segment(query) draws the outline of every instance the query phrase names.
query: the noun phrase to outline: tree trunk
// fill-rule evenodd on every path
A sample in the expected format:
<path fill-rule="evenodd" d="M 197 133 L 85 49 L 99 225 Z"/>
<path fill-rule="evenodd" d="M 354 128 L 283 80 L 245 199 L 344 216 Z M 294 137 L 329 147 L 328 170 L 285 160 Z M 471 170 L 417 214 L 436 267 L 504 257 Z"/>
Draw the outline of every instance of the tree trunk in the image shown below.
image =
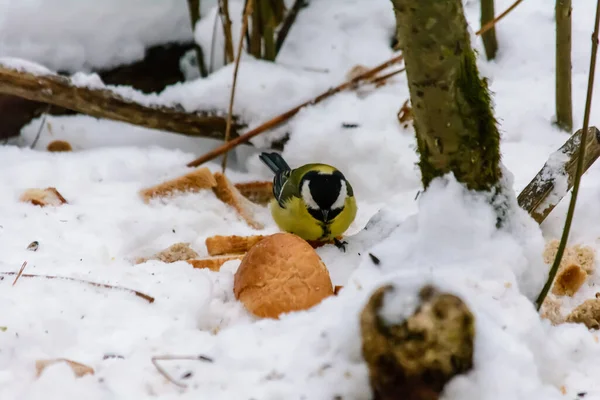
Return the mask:
<path fill-rule="evenodd" d="M 432 180 L 449 172 L 453 172 L 457 179 L 470 189 L 479 190 L 489 190 L 497 185 L 501 176 L 500 165 L 499 134 L 491 107 L 489 91 L 485 82 L 479 77 L 474 53 L 471 47 L 461 0 L 438 1 L 434 0 L 392 0 L 396 12 L 398 41 L 404 55 L 414 119 L 423 185 L 426 189 Z"/>
<path fill-rule="evenodd" d="M 495 27 L 493 27 L 481 35 L 482 37 L 487 59 L 491 60 L 495 58 L 498 48 Z M 486 25 L 488 22 L 493 20 L 495 16 L 494 4 L 494 0 L 481 0 L 481 15 L 480 22 L 482 27 Z"/>
<path fill-rule="evenodd" d="M 571 67 L 571 0 L 557 0 L 555 9 L 556 15 L 556 120 L 556 124 L 562 129 L 571 133 L 573 128 L 572 109 Z"/>

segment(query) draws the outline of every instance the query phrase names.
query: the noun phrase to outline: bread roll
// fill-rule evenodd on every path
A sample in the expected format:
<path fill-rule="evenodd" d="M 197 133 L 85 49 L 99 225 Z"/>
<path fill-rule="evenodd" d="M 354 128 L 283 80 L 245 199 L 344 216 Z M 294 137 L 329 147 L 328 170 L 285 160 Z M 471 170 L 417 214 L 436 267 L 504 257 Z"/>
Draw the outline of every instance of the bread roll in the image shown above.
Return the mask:
<path fill-rule="evenodd" d="M 237 299 L 243 302 L 247 309 L 256 316 L 270 318 L 278 318 L 280 314 L 295 311 L 309 309 L 325 298 L 333 294 L 333 286 L 327 269 L 314 249 L 305 241 L 299 237 L 290 233 L 278 233 L 266 237 L 251 248 L 242 260 L 234 279 L 234 293 Z"/>

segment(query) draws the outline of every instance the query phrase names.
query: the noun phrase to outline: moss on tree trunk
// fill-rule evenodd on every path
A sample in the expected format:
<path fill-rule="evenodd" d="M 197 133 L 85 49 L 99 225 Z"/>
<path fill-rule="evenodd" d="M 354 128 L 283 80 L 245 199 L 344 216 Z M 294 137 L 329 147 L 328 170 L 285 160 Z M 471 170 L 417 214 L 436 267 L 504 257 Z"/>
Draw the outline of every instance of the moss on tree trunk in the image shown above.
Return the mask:
<path fill-rule="evenodd" d="M 423 184 L 426 189 L 434 178 L 453 172 L 457 179 L 470 189 L 479 190 L 488 190 L 497 185 L 501 176 L 500 165 L 499 134 L 491 107 L 489 91 L 485 82 L 479 77 L 474 53 L 471 47 L 461 0 L 392 0 L 396 15 L 399 46 L 403 50 L 414 118 Z"/>
<path fill-rule="evenodd" d="M 556 16 L 556 115 L 556 124 L 562 129 L 570 133 L 573 128 L 572 105 L 571 63 L 571 0 L 557 0 L 555 8 Z"/>

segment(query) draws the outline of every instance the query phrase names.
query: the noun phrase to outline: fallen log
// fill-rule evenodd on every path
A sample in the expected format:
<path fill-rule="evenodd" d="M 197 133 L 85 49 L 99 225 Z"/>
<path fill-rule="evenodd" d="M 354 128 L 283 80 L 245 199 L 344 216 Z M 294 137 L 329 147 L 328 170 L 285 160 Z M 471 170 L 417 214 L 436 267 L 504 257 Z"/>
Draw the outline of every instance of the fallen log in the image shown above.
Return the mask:
<path fill-rule="evenodd" d="M 180 68 L 180 59 L 188 50 L 193 49 L 193 43 L 166 43 L 148 48 L 142 60 L 108 69 L 94 70 L 106 85 L 126 85 L 145 93 L 157 93 L 163 90 L 168 86 L 184 80 L 184 76 Z M 55 106 L 49 106 L 45 103 L 32 101 L 15 96 L 0 94 L 0 139 L 18 136 L 23 126 L 44 113 L 52 115 L 69 115 L 76 114 L 76 112 Z M 60 76 L 68 74 L 59 72 Z"/>
<path fill-rule="evenodd" d="M 540 225 L 548 215 L 568 192 L 572 188 L 579 156 L 579 149 L 582 130 L 580 129 L 569 138 L 564 145 L 552 154 L 542 168 L 529 184 L 522 190 L 518 197 L 518 205 L 527 211 Z M 595 127 L 590 127 L 587 135 L 584 165 L 584 173 L 593 164 L 600 155 L 600 131 Z"/>
<path fill-rule="evenodd" d="M 152 129 L 162 130 L 190 136 L 218 139 L 223 139 L 226 125 L 226 120 L 215 111 L 207 111 L 185 112 L 179 107 L 171 107 L 146 101 L 146 105 L 124 97 L 108 87 L 96 88 L 75 85 L 71 79 L 53 74 L 34 74 L 30 72 L 17 70 L 10 67 L 0 65 L 0 93 L 17 96 L 26 99 L 62 107 L 98 118 L 104 118 L 136 125 Z M 234 131 L 243 127 L 235 118 L 233 127 Z"/>
<path fill-rule="evenodd" d="M 414 313 L 403 321 L 393 322 L 386 321 L 380 314 L 386 295 L 394 291 L 394 287 L 389 285 L 380 288 L 372 295 L 361 314 L 362 353 L 368 367 L 370 382 L 375 400 L 437 400 L 446 384 L 455 376 L 470 371 L 473 365 L 474 339 L 475 334 L 474 317 L 462 300 L 452 294 L 442 293 L 430 286 L 423 287 L 419 294 L 419 302 Z"/>

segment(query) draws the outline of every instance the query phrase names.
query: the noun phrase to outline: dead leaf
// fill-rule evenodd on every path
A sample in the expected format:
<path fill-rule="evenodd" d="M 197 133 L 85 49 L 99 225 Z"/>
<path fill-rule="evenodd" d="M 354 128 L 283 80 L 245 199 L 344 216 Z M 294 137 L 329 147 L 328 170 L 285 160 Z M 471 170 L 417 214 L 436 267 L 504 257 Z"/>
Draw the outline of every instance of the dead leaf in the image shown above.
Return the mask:
<path fill-rule="evenodd" d="M 409 104 L 409 100 L 407 99 L 403 104 L 397 115 L 398 119 L 401 124 L 403 124 L 413 120 L 413 116 L 412 109 Z"/>

